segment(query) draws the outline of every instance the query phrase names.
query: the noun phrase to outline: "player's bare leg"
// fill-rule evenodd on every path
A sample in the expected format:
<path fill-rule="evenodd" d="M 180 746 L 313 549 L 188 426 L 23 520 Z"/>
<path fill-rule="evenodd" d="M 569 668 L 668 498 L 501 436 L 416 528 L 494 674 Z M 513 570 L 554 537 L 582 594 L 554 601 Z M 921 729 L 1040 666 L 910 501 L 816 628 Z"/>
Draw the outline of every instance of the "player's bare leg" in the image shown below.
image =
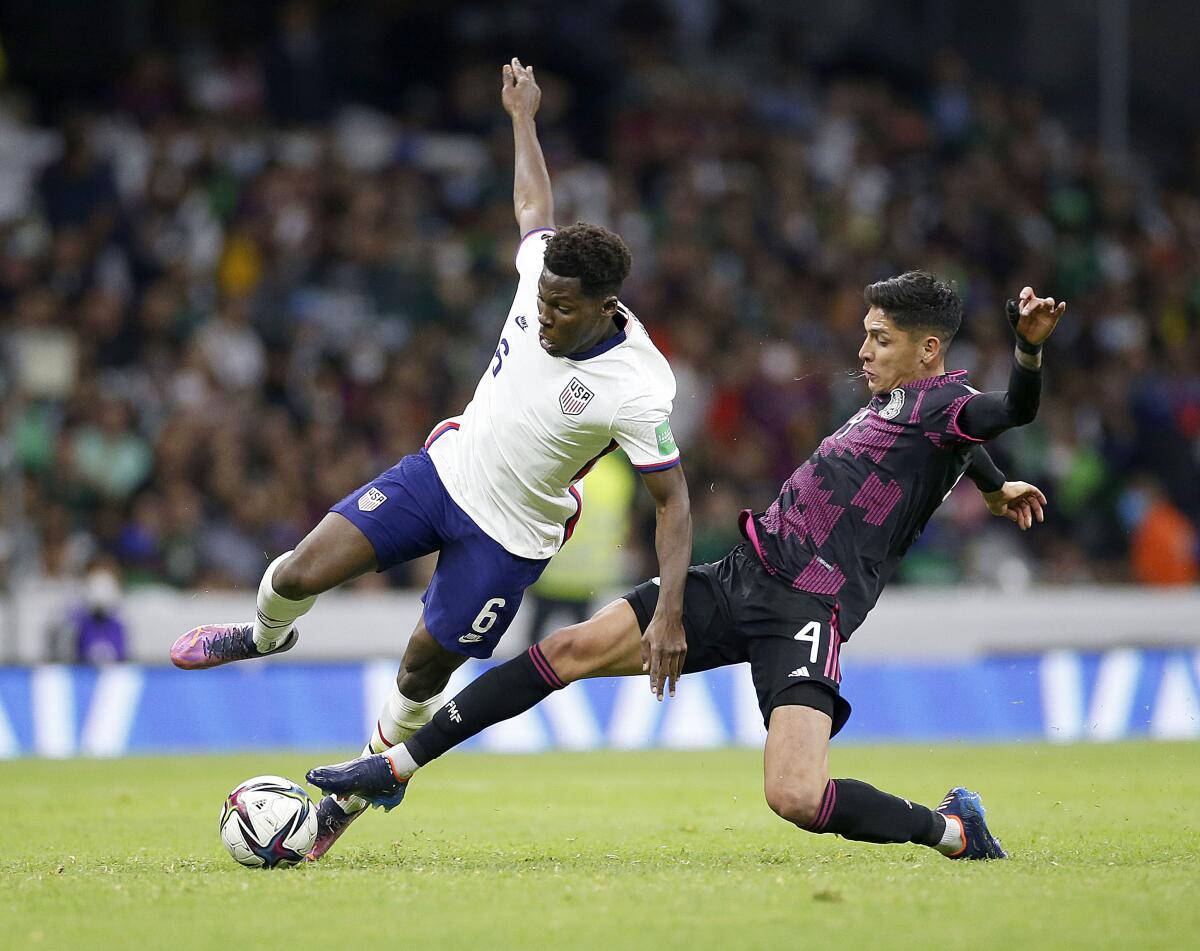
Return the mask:
<path fill-rule="evenodd" d="M 189 631 L 177 639 L 171 649 L 171 662 L 182 669 L 203 669 L 258 656 L 285 652 L 297 643 L 295 621 L 311 608 L 318 595 L 376 568 L 376 554 L 370 542 L 356 526 L 339 514 L 329 512 L 294 550 L 280 555 L 268 567 L 259 585 L 256 617 L 253 622 L 203 625 Z"/>
<path fill-rule="evenodd" d="M 522 655 L 486 672 L 433 714 L 432 720 L 411 737 L 381 755 L 365 755 L 351 762 L 309 770 L 308 781 L 325 791 L 344 796 L 359 796 L 380 805 L 402 798 L 408 782 L 418 768 L 492 724 L 518 716 L 570 682 L 596 676 L 626 676 L 642 674 L 641 633 L 635 613 L 626 600 L 612 602 L 586 622 L 561 629 Z"/>
<path fill-rule="evenodd" d="M 833 720 L 825 713 L 807 706 L 789 705 L 776 707 L 772 712 L 764 752 L 764 790 L 767 803 L 776 814 L 802 828 L 808 827 L 817 817 L 828 781 L 828 748 Z"/>
<path fill-rule="evenodd" d="M 465 656 L 447 651 L 429 633 L 422 615 L 409 641 L 394 686 L 381 711 L 371 736 L 359 758 L 381 754 L 407 739 L 427 723 L 442 704 L 444 690 L 453 672 L 466 660 Z M 373 797 L 369 800 L 354 796 L 325 796 L 318 805 L 318 836 L 308 858 L 313 861 L 320 860 L 367 805 L 375 804 L 389 810 L 400 803 L 408 786 L 405 781 L 384 797 Z"/>
<path fill-rule="evenodd" d="M 803 705 L 783 705 L 772 709 L 764 755 L 764 785 L 767 802 L 778 815 L 808 832 L 838 834 L 847 839 L 876 843 L 915 843 L 931 846 L 951 858 L 1006 858 L 1003 848 L 987 829 L 978 796 L 956 786 L 935 811 L 852 779 L 829 779 L 828 749 L 832 720 L 825 712 Z"/>

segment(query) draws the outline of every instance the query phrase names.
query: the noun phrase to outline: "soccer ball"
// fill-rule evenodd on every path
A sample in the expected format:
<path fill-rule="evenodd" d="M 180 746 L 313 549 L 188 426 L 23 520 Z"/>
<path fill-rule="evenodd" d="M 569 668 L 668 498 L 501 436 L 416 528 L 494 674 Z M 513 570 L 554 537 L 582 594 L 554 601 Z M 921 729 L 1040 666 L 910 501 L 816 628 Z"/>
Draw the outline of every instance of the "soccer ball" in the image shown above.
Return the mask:
<path fill-rule="evenodd" d="M 250 867 L 289 867 L 302 861 L 314 845 L 317 834 L 317 810 L 304 789 L 284 777 L 264 775 L 249 779 L 238 785 L 226 798 L 221 815 L 220 826 L 222 840 L 234 859 L 241 864 Z"/>

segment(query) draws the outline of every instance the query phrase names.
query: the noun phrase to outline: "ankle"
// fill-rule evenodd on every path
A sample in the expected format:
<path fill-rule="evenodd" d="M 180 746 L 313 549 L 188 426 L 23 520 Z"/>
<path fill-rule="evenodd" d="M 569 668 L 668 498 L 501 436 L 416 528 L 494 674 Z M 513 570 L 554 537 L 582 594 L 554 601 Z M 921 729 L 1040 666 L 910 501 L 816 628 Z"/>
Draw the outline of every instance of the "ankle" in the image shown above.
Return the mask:
<path fill-rule="evenodd" d="M 965 830 L 962 821 L 958 816 L 950 815 L 943 815 L 945 825 L 943 833 L 938 843 L 934 844 L 933 848 L 945 855 L 952 856 L 959 854 L 965 850 L 966 846 Z"/>
<path fill-rule="evenodd" d="M 416 771 L 419 767 L 405 745 L 401 743 L 381 754 L 387 761 L 396 780 L 400 782 L 406 782 Z"/>

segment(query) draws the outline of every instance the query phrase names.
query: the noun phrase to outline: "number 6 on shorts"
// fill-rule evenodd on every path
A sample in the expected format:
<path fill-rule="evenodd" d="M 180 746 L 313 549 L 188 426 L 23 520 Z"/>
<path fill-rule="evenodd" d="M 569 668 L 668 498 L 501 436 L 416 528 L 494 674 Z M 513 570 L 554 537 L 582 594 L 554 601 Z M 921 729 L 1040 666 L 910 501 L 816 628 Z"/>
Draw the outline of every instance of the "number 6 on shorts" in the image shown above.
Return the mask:
<path fill-rule="evenodd" d="M 484 605 L 472 624 L 472 631 L 481 634 L 486 634 L 499 618 L 495 611 L 505 607 L 506 602 L 505 598 L 491 598 Z"/>

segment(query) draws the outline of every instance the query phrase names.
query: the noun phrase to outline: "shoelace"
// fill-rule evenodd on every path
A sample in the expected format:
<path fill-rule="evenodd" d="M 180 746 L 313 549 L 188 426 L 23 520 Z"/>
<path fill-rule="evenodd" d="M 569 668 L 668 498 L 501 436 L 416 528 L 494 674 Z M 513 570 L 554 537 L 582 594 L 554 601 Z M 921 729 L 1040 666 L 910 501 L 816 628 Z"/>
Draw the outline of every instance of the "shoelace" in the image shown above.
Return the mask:
<path fill-rule="evenodd" d="M 243 644 L 242 633 L 234 632 L 204 640 L 204 650 L 206 657 L 214 656 L 220 660 L 224 660 L 242 652 Z"/>

